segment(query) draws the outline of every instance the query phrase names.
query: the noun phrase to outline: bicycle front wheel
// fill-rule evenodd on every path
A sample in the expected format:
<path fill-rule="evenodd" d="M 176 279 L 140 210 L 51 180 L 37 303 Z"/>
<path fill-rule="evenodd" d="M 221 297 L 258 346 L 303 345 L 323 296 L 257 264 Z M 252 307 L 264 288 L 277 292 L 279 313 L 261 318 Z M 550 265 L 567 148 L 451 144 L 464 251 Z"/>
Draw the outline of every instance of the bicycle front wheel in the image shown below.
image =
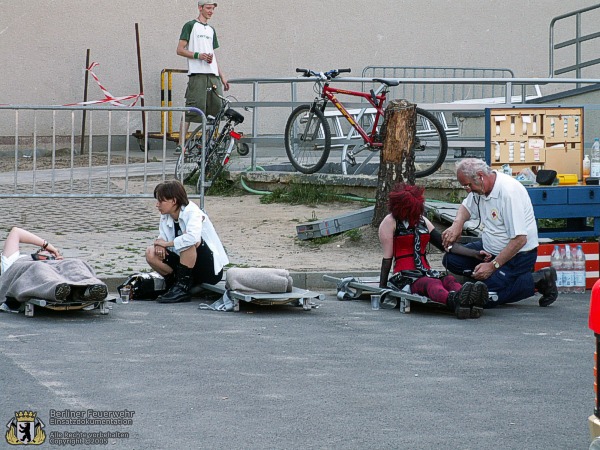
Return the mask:
<path fill-rule="evenodd" d="M 189 139 L 186 140 L 185 147 L 185 151 L 182 151 L 176 164 L 175 171 L 175 175 L 178 180 L 183 180 L 184 183 L 190 180 L 199 169 L 198 160 L 200 154 L 201 144 L 201 126 L 198 126 L 192 133 Z"/>
<path fill-rule="evenodd" d="M 285 130 L 285 146 L 287 155 L 292 165 L 301 173 L 310 174 L 317 172 L 323 167 L 329 156 L 331 145 L 331 135 L 330 128 L 323 114 L 320 110 L 309 105 L 301 105 L 294 110 L 288 119 Z"/>
<path fill-rule="evenodd" d="M 420 178 L 428 176 L 437 171 L 445 161 L 448 149 L 448 145 L 447 136 L 443 127 L 439 120 L 431 113 L 420 108 L 416 108 L 417 115 L 416 132 L 414 148 L 415 164 L 415 174 L 416 178 Z"/>

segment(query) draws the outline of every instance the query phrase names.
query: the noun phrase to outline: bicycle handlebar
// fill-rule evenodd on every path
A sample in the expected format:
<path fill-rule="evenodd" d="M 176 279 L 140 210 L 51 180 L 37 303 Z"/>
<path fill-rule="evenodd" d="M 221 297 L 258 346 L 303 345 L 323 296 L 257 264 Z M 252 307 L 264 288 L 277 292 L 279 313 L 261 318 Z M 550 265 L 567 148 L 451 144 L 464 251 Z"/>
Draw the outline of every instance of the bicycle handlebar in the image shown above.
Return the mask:
<path fill-rule="evenodd" d="M 214 84 L 209 88 L 206 90 L 211 91 L 225 104 L 229 104 L 231 102 L 225 97 L 221 96 L 218 92 L 218 87 Z"/>
<path fill-rule="evenodd" d="M 323 79 L 331 79 L 336 78 L 339 74 L 344 73 L 351 73 L 351 68 L 341 69 L 333 69 L 326 72 L 315 72 L 309 69 L 296 68 L 296 73 L 302 73 L 304 77 L 309 77 L 314 76 Z"/>

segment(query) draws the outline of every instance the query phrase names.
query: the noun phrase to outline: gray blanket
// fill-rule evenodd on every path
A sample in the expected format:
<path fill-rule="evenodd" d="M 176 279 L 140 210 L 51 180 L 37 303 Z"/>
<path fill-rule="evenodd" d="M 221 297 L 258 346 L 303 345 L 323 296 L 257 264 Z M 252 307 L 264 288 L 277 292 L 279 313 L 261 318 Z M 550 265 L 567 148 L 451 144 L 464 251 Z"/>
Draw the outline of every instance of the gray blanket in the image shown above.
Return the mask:
<path fill-rule="evenodd" d="M 66 283 L 72 286 L 90 286 L 96 284 L 105 284 L 97 278 L 93 270 L 86 262 L 76 259 L 40 261 L 36 261 L 26 258 L 20 258 L 4 273 L 0 277 L 0 303 L 5 301 L 7 297 L 12 297 L 21 302 L 26 302 L 33 298 L 51 301 L 56 301 L 55 295 L 56 285 Z"/>
<path fill-rule="evenodd" d="M 226 289 L 246 293 L 283 293 L 292 291 L 292 279 L 286 269 L 264 268 L 231 268 L 226 271 Z"/>

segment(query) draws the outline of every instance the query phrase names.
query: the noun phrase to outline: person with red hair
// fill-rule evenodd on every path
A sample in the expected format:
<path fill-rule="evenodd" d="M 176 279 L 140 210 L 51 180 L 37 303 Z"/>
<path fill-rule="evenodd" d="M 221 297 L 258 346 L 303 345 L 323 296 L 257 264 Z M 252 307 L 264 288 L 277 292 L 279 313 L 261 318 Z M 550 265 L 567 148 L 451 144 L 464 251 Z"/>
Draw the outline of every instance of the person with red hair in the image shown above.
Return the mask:
<path fill-rule="evenodd" d="M 451 275 L 442 276 L 436 271 L 432 269 L 427 259 L 427 247 L 429 242 L 445 253 L 448 250 L 443 247 L 441 234 L 424 215 L 424 188 L 399 182 L 391 191 L 388 198 L 388 208 L 390 212 L 383 220 L 379 228 L 379 237 L 383 252 L 380 277 L 380 288 L 402 289 L 408 285 L 411 293 L 426 296 L 434 302 L 446 305 L 460 319 L 479 318 L 488 299 L 488 289 L 484 282 L 468 282 L 462 285 Z M 452 252 L 478 258 L 482 261 L 492 256 L 483 251 L 479 252 L 467 248 L 459 244 L 453 244 Z M 392 264 L 394 276 L 388 280 Z"/>

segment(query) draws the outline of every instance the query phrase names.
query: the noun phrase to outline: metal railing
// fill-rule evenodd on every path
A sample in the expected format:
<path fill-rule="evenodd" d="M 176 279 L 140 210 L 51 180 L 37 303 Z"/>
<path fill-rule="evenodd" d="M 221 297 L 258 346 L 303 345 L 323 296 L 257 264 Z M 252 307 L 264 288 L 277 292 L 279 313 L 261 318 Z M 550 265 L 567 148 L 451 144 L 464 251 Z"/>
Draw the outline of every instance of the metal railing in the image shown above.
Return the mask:
<path fill-rule="evenodd" d="M 148 126 L 145 127 L 144 151 L 139 158 L 132 158 L 131 144 L 134 125 L 133 115 L 139 120 L 140 112 L 144 110 L 147 125 L 151 114 L 160 114 L 165 121 L 170 111 L 183 113 L 190 109 L 182 107 L 168 108 L 162 107 L 24 106 L 0 106 L 0 119 L 5 124 L 14 122 L 14 135 L 11 142 L 7 142 L 7 137 L 0 138 L 0 157 L 13 158 L 11 170 L 0 172 L 0 198 L 21 197 L 105 197 L 114 198 L 131 197 L 152 198 L 154 184 L 172 176 L 177 156 L 167 150 L 167 136 L 163 134 L 160 149 L 154 149 L 156 160 L 150 159 L 148 144 Z M 309 88 L 317 79 L 300 77 L 296 78 L 251 78 L 230 80 L 231 84 L 250 91 L 246 94 L 235 92 L 240 100 L 231 107 L 251 107 L 251 112 L 250 131 L 244 134 L 244 141 L 251 144 L 251 169 L 255 170 L 259 147 L 278 145 L 278 151 L 283 157 L 283 132 L 287 118 L 293 107 L 311 102 L 315 93 Z M 401 78 L 396 80 L 405 85 L 476 84 L 503 86 L 505 95 L 502 103 L 487 103 L 483 100 L 466 102 L 418 104 L 424 109 L 434 112 L 482 112 L 487 108 L 510 107 L 515 106 L 513 92 L 530 86 L 550 84 L 600 83 L 600 79 L 512 78 Z M 75 145 L 78 138 L 75 116 L 84 110 L 88 112 L 87 154 L 80 155 L 79 146 Z M 583 104 L 585 112 L 585 127 L 592 126 L 594 131 L 600 129 L 599 104 Z M 359 90 L 364 82 L 372 82 L 371 78 L 339 78 L 334 83 L 346 83 Z M 56 163 L 61 150 L 59 141 L 62 137 L 66 142 L 66 165 L 60 168 Z M 94 157 L 99 154 L 104 155 L 105 163 L 95 164 Z M 364 103 L 347 103 L 348 108 L 365 108 Z M 47 152 L 46 165 L 41 164 L 41 151 Z M 203 192 L 191 197 L 199 199 L 203 207 Z M 588 145 L 595 136 L 586 132 Z M 527 106 L 559 106 L 547 104 L 538 105 L 529 102 Z M 159 123 L 158 117 L 152 116 L 153 123 Z M 76 158 L 88 158 L 78 164 Z M 483 139 L 483 130 L 480 130 L 479 141 Z"/>
<path fill-rule="evenodd" d="M 500 85 L 476 84 L 464 84 L 458 85 L 453 83 L 449 84 L 419 85 L 413 84 L 412 86 L 404 84 L 391 88 L 390 93 L 393 98 L 404 98 L 416 103 L 439 103 L 452 102 L 460 100 L 492 98 L 505 96 L 504 86 Z M 438 66 L 366 66 L 362 72 L 362 78 L 514 78 L 514 72 L 506 68 L 481 68 Z"/>
<path fill-rule="evenodd" d="M 0 155 L 5 169 L 13 169 L 0 172 L 0 198 L 22 197 L 59 198 L 152 198 L 155 184 L 168 178 L 174 178 L 176 158 L 171 150 L 167 151 L 167 136 L 163 133 L 161 146 L 150 159 L 148 122 L 151 114 L 158 114 L 163 122 L 171 112 L 184 113 L 191 110 L 200 115 L 205 127 L 205 117 L 203 112 L 195 108 L 174 107 L 75 106 L 1 105 L 0 118 L 6 123 L 11 120 L 8 116 L 13 116 L 13 138 L 6 136 L 2 139 L 4 150 L 0 150 Z M 132 150 L 133 133 L 142 111 L 145 115 L 144 151 Z M 76 129 L 77 118 L 84 110 L 88 118 L 87 134 L 82 137 Z M 189 196 L 198 199 L 203 207 L 204 183 L 201 183 L 201 192 Z M 86 139 L 87 149 L 83 153 L 77 144 Z M 153 116 L 152 120 L 158 122 L 158 118 Z"/>
<path fill-rule="evenodd" d="M 596 31 L 598 22 L 591 20 L 592 24 L 589 28 L 595 31 L 591 33 L 584 34 L 582 20 L 584 15 L 600 8 L 600 3 L 592 6 L 569 13 L 558 16 L 552 19 L 549 28 L 549 77 L 575 72 L 575 78 L 583 78 L 582 69 L 600 64 L 600 58 L 594 58 L 592 59 L 583 57 L 583 43 L 590 42 L 589 48 L 596 50 L 597 57 L 600 46 L 600 32 Z M 561 42 L 555 42 L 555 27 L 558 22 L 571 18 L 575 18 L 575 27 L 574 32 L 567 33 L 572 37 Z M 555 67 L 556 51 L 562 49 L 570 49 L 574 49 L 574 56 L 575 64 L 568 65 L 558 68 Z M 580 83 L 576 85 L 579 87 Z"/>

